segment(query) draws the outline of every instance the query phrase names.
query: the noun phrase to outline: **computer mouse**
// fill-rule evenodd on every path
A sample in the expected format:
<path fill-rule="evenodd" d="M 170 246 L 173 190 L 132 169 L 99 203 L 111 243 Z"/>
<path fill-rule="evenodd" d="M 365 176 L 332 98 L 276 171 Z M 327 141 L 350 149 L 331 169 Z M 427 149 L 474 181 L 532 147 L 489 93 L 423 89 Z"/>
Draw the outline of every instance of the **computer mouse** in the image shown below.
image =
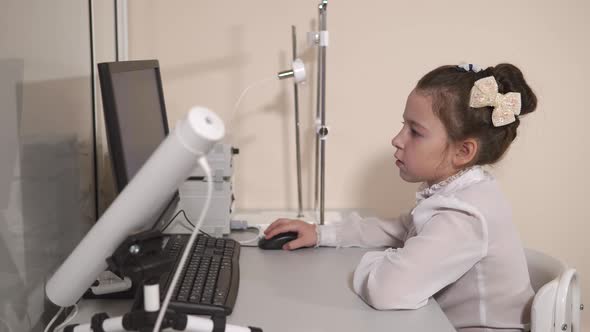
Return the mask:
<path fill-rule="evenodd" d="M 284 244 L 293 240 L 297 238 L 298 234 L 297 232 L 286 232 L 284 233 L 280 233 L 268 239 L 264 238 L 260 239 L 258 243 L 258 247 L 262 249 L 268 249 L 272 250 L 277 249 L 282 249 Z"/>

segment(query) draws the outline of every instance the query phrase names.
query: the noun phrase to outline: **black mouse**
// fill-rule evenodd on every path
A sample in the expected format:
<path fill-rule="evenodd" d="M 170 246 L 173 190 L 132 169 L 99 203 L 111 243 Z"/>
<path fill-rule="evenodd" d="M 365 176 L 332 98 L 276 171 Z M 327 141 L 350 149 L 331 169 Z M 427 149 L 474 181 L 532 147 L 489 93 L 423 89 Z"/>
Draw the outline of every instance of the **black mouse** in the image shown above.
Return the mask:
<path fill-rule="evenodd" d="M 268 239 L 264 238 L 260 239 L 258 243 L 258 247 L 262 249 L 282 249 L 284 244 L 293 240 L 297 238 L 298 234 L 297 232 L 287 232 L 283 233 L 280 233 Z"/>

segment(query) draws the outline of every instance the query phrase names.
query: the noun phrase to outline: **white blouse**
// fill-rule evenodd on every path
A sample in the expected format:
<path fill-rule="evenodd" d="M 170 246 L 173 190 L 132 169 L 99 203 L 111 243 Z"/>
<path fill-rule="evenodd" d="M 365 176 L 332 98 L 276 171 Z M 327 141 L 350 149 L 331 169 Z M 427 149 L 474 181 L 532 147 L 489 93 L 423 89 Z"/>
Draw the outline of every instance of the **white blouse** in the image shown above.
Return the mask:
<path fill-rule="evenodd" d="M 476 166 L 466 170 L 438 184 L 417 192 L 417 204 L 411 213 L 394 220 L 383 220 L 375 218 L 362 218 L 356 214 L 351 214 L 343 222 L 328 224 L 320 227 L 320 245 L 342 247 L 391 247 L 383 251 L 368 252 L 364 255 L 355 271 L 353 282 L 354 291 L 371 306 L 378 310 L 397 309 L 415 309 L 424 306 L 430 297 L 434 297 L 453 325 L 460 331 L 490 331 L 502 328 L 502 332 L 529 329 L 530 307 L 534 293 L 531 287 L 524 251 L 517 231 L 512 222 L 511 211 L 494 178 L 480 167 Z"/>

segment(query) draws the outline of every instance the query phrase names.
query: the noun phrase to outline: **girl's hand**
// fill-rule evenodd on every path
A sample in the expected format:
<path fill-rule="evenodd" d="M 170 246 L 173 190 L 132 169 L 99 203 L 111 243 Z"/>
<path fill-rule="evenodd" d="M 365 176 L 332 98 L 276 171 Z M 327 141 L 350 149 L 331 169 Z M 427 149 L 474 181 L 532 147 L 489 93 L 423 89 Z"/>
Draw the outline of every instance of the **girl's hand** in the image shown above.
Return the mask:
<path fill-rule="evenodd" d="M 291 250 L 303 247 L 312 247 L 316 245 L 317 239 L 316 227 L 314 224 L 310 224 L 300 220 L 286 219 L 276 219 L 264 232 L 265 238 L 268 239 L 278 234 L 292 231 L 298 233 L 297 239 L 290 241 L 283 246 L 283 250 Z"/>

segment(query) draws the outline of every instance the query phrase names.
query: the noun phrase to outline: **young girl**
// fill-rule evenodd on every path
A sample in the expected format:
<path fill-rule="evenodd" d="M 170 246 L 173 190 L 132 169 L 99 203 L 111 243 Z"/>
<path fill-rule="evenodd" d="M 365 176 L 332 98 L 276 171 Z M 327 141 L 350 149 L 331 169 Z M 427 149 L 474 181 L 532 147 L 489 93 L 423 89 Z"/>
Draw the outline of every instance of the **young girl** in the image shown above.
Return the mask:
<path fill-rule="evenodd" d="M 391 247 L 385 250 L 366 253 L 355 270 L 353 281 L 353 290 L 375 309 L 415 309 L 425 305 L 433 295 L 449 319 L 459 331 L 520 331 L 528 328 L 530 306 L 534 293 L 531 287 L 523 248 L 512 219 L 510 207 L 493 176 L 480 166 L 498 162 L 516 136 L 521 116 L 536 110 L 536 97 L 525 81 L 520 70 L 512 64 L 501 64 L 482 71 L 473 66 L 442 66 L 426 74 L 409 95 L 403 117 L 403 128 L 391 141 L 396 150 L 394 155 L 401 178 L 409 182 L 424 182 L 416 195 L 417 203 L 410 213 L 395 220 L 363 219 L 354 214 L 343 222 L 317 226 L 297 220 L 278 219 L 265 230 L 266 239 L 287 231 L 298 231 L 298 238 L 286 244 L 283 249 L 290 250 L 305 246 L 372 247 Z"/>

